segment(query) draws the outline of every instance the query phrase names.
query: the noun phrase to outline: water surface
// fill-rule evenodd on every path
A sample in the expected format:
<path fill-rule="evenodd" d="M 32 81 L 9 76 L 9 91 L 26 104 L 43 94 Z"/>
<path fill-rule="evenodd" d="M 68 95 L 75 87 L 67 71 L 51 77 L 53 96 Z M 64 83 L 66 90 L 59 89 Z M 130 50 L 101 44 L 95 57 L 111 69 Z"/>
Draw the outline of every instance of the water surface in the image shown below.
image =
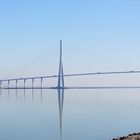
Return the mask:
<path fill-rule="evenodd" d="M 66 90 L 62 91 L 45 89 L 41 90 L 28 90 L 20 89 L 16 90 L 1 90 L 0 97 L 0 139 L 3 140 L 62 140 L 60 139 L 67 140 L 111 140 L 111 138 L 123 135 L 127 135 L 128 133 L 139 132 L 140 130 L 139 120 L 140 114 L 140 89 L 105 89 L 75 90 Z"/>

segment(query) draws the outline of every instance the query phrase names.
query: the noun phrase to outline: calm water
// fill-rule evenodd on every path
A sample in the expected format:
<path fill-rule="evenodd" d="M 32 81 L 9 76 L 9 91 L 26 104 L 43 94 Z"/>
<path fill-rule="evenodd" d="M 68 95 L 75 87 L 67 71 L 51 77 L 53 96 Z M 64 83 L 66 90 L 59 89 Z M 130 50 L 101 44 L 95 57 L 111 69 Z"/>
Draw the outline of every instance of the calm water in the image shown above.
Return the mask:
<path fill-rule="evenodd" d="M 140 119 L 140 89 L 97 89 L 95 90 L 66 90 L 64 91 L 50 90 L 1 90 L 0 97 L 0 140 L 62 140 L 60 139 L 67 140 L 111 140 L 111 138 L 116 137 L 122 135 L 127 135 L 128 133 L 139 132 L 140 130 L 139 117 Z"/>

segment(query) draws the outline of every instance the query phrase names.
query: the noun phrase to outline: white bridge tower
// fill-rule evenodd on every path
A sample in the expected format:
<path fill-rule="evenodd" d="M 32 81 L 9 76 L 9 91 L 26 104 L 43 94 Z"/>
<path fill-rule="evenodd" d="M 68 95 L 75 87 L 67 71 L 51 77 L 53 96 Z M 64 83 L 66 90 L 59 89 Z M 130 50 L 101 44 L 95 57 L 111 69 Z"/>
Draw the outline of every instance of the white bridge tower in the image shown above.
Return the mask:
<path fill-rule="evenodd" d="M 65 85 L 64 87 L 64 77 L 63 66 L 62 53 L 62 40 L 60 40 L 60 54 L 59 67 L 58 79 L 58 83 L 57 88 L 60 89 L 64 89 Z"/>

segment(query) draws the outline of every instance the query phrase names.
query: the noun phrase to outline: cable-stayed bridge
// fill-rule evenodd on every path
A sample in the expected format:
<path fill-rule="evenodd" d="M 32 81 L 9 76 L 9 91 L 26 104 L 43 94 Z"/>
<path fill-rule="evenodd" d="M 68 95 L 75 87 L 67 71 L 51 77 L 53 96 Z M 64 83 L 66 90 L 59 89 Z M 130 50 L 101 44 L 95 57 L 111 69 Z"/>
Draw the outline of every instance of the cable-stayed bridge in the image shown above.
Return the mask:
<path fill-rule="evenodd" d="M 85 87 L 66 87 L 65 85 L 64 78 L 67 77 L 85 76 L 98 75 L 110 75 L 115 74 L 113 75 L 120 74 L 133 74 L 140 73 L 140 71 L 118 71 L 110 72 L 112 71 L 108 72 L 96 72 L 84 73 L 68 74 L 64 74 L 63 66 L 62 45 L 62 40 L 60 40 L 60 54 L 59 67 L 58 74 L 56 75 L 41 76 L 37 77 L 30 77 L 18 78 L 8 79 L 4 79 L 0 80 L 0 88 L 7 89 L 41 89 L 45 88 L 52 89 L 64 89 L 77 88 L 81 88 L 81 89 Z M 50 79 L 53 78 L 58 78 L 58 82 L 56 86 L 50 87 L 43 86 L 43 80 L 46 79 Z M 34 84 L 35 80 L 40 80 L 40 86 L 35 86 Z M 30 87 L 26 85 L 26 84 L 28 80 L 31 80 L 31 85 Z M 23 85 L 21 86 L 18 85 L 19 81 L 23 81 Z M 12 82 L 15 82 L 15 86 L 10 86 L 11 81 Z M 4 84 L 6 81 L 7 85 L 8 86 L 3 86 L 3 82 Z M 101 87 L 104 88 L 108 88 L 106 87 Z M 121 88 L 120 86 L 119 88 Z"/>

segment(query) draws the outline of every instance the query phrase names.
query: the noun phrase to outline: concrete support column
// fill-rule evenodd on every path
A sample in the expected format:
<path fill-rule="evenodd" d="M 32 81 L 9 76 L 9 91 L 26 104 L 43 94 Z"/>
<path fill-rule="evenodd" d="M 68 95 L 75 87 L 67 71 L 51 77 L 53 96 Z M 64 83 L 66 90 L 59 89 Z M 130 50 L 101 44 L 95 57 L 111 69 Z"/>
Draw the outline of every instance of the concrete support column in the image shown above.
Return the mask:
<path fill-rule="evenodd" d="M 43 86 L 43 77 L 41 77 L 41 90 Z"/>
<path fill-rule="evenodd" d="M 26 79 L 24 79 L 24 90 L 26 87 Z"/>
<path fill-rule="evenodd" d="M 0 88 L 2 88 L 2 81 L 0 81 Z"/>
<path fill-rule="evenodd" d="M 32 90 L 34 87 L 34 78 L 32 78 Z"/>
<path fill-rule="evenodd" d="M 18 86 L 18 80 L 16 80 L 16 90 Z"/>
<path fill-rule="evenodd" d="M 10 86 L 10 80 L 8 80 L 8 89 Z"/>

